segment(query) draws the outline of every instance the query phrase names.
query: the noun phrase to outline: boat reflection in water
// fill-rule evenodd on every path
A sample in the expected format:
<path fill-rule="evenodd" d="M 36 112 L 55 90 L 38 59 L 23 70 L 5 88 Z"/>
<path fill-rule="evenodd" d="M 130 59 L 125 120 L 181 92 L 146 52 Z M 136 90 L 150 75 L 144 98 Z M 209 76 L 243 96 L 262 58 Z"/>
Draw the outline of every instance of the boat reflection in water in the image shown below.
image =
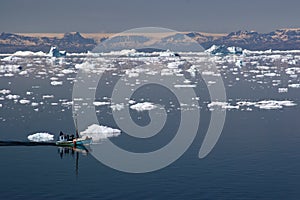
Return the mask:
<path fill-rule="evenodd" d="M 78 174 L 78 169 L 79 155 L 89 156 L 88 155 L 90 151 L 91 153 L 91 150 L 89 146 L 88 145 L 84 146 L 85 145 L 67 146 L 57 146 L 57 144 L 53 142 L 41 142 L 23 141 L 0 141 L 0 147 L 14 147 L 18 146 L 29 147 L 37 146 L 35 147 L 42 146 L 50 146 L 57 147 L 58 149 L 58 153 L 61 158 L 62 159 L 67 156 L 70 156 L 75 157 L 76 167 L 75 171 L 77 176 Z"/>
<path fill-rule="evenodd" d="M 91 149 L 85 146 L 79 145 L 80 146 L 72 147 L 63 147 L 59 146 L 58 149 L 58 153 L 62 160 L 65 157 L 70 156 L 74 157 L 75 155 L 75 164 L 76 168 L 75 169 L 76 175 L 78 175 L 79 163 L 79 156 L 80 154 L 86 156 L 88 156 L 90 150 Z"/>
<path fill-rule="evenodd" d="M 76 154 L 75 153 L 81 154 L 85 156 L 87 156 L 89 152 L 89 150 L 84 146 L 79 146 L 75 147 L 58 147 L 58 152 L 61 158 L 63 158 L 65 156 L 71 155 L 72 157 Z"/>

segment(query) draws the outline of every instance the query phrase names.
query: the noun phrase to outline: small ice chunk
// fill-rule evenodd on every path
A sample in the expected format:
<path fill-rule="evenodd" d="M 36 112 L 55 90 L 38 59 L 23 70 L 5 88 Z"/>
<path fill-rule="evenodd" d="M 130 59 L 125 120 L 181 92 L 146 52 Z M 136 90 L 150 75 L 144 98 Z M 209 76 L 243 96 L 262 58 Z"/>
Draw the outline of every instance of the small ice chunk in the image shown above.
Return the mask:
<path fill-rule="evenodd" d="M 32 101 L 31 106 L 35 107 L 39 105 L 39 103 L 33 102 Z"/>
<path fill-rule="evenodd" d="M 17 99 L 21 97 L 18 95 L 14 95 L 10 94 L 6 96 L 6 98 L 12 100 L 13 99 Z"/>
<path fill-rule="evenodd" d="M 43 95 L 42 98 L 45 99 L 54 98 L 54 95 Z"/>
<path fill-rule="evenodd" d="M 64 83 L 61 81 L 51 81 L 51 85 L 55 86 L 62 85 Z"/>
<path fill-rule="evenodd" d="M 51 77 L 50 80 L 53 81 L 57 81 L 59 79 L 56 77 Z"/>
<path fill-rule="evenodd" d="M 300 88 L 300 84 L 289 84 L 288 87 L 293 88 Z"/>
<path fill-rule="evenodd" d="M 76 64 L 75 67 L 75 69 L 77 69 L 88 70 L 86 71 L 94 69 L 94 64 L 88 62 L 84 62 L 80 64 Z"/>
<path fill-rule="evenodd" d="M 118 104 L 115 104 L 110 106 L 110 108 L 114 111 L 119 111 L 123 109 L 124 109 L 124 104 L 122 103 Z"/>
<path fill-rule="evenodd" d="M 27 75 L 29 73 L 25 70 L 20 72 L 19 71 L 19 75 Z"/>
<path fill-rule="evenodd" d="M 143 111 L 149 111 L 154 109 L 158 107 L 154 104 L 150 102 L 144 102 L 142 103 L 138 103 L 130 106 L 130 108 L 136 110 L 140 112 Z"/>
<path fill-rule="evenodd" d="M 98 102 L 96 101 L 92 103 L 94 104 L 92 105 L 97 106 L 101 106 L 108 105 L 111 103 L 109 102 Z"/>
<path fill-rule="evenodd" d="M 74 70 L 70 69 L 66 69 L 62 70 L 62 73 L 65 74 L 69 74 L 74 73 Z"/>
<path fill-rule="evenodd" d="M 29 104 L 30 102 L 31 101 L 26 99 L 23 99 L 19 100 L 19 103 L 22 104 Z"/>
<path fill-rule="evenodd" d="M 133 100 L 129 100 L 128 103 L 131 104 L 133 104 L 137 102 Z"/>
<path fill-rule="evenodd" d="M 15 75 L 12 73 L 5 73 L 4 76 L 7 77 L 13 77 Z"/>
<path fill-rule="evenodd" d="M 194 84 L 183 84 L 181 85 L 174 85 L 175 88 L 193 88 L 197 86 Z"/>
<path fill-rule="evenodd" d="M 11 91 L 7 89 L 2 89 L 1 91 L 0 89 L 0 94 L 6 95 L 7 94 L 11 93 Z"/>
<path fill-rule="evenodd" d="M 288 88 L 278 88 L 278 92 L 280 93 L 284 93 L 288 92 Z"/>

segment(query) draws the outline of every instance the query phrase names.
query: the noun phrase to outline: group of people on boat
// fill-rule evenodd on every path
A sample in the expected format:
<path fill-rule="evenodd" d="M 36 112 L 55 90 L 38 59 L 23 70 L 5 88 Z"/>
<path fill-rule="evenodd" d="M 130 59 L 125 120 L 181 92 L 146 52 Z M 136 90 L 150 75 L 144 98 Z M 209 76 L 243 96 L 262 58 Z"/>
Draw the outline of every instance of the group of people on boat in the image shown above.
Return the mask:
<path fill-rule="evenodd" d="M 60 130 L 59 139 L 57 140 L 62 141 L 73 141 L 75 138 L 74 134 L 68 135 L 70 134 L 65 134 L 61 131 Z"/>

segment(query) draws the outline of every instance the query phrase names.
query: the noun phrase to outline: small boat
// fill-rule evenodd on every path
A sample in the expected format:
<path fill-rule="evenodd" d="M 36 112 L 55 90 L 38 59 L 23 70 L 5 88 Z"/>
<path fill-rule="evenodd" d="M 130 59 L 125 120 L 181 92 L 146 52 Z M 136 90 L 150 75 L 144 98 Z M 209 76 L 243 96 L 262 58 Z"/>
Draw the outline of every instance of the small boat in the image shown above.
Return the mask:
<path fill-rule="evenodd" d="M 75 147 L 89 145 L 92 143 L 92 138 L 87 136 L 85 138 L 81 137 L 79 137 L 77 121 L 77 117 L 75 117 L 76 135 L 75 139 L 74 136 L 75 135 L 68 136 L 70 135 L 63 134 L 61 131 L 60 133 L 58 141 L 56 141 L 56 145 L 59 146 L 71 147 Z"/>
<path fill-rule="evenodd" d="M 88 137 L 82 138 L 83 137 L 79 138 L 72 139 L 74 138 L 68 139 L 66 135 L 60 135 L 58 141 L 56 141 L 56 145 L 59 146 L 63 146 L 74 147 L 79 146 L 90 145 L 92 142 L 92 138 Z"/>

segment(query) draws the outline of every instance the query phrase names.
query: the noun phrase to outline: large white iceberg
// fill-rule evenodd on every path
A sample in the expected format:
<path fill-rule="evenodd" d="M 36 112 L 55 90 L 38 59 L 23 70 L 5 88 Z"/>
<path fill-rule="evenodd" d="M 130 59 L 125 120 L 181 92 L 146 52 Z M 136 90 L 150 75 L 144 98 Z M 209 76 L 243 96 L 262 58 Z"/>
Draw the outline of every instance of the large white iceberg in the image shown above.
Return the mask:
<path fill-rule="evenodd" d="M 102 140 L 106 139 L 110 137 L 116 137 L 120 135 L 121 133 L 122 132 L 118 129 L 114 129 L 110 127 L 98 125 L 97 124 L 93 124 L 89 126 L 88 127 L 88 128 L 80 133 L 80 134 L 82 137 L 86 137 L 87 136 L 92 138 L 93 142 L 98 142 Z"/>

